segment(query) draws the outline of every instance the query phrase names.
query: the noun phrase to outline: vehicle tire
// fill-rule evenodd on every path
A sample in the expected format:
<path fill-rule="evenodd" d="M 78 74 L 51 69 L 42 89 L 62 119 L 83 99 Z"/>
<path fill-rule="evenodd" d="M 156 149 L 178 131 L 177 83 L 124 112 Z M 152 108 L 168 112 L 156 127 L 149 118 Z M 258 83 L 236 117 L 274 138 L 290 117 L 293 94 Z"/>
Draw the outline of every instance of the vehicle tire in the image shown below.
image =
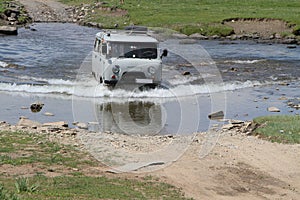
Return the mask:
<path fill-rule="evenodd" d="M 103 83 L 103 79 L 100 75 L 99 82 L 102 83 Z"/>

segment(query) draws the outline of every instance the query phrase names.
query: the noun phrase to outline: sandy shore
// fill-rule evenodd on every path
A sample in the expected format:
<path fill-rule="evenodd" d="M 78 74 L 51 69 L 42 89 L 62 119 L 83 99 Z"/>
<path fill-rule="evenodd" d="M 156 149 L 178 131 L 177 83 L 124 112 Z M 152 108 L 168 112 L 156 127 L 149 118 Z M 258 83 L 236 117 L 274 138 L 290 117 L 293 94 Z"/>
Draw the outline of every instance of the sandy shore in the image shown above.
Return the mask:
<path fill-rule="evenodd" d="M 300 145 L 277 144 L 262 140 L 256 137 L 247 135 L 241 128 L 227 130 L 211 130 L 205 133 L 197 133 L 180 158 L 167 165 L 160 163 L 159 167 L 146 173 L 139 169 L 133 173 L 123 173 L 116 176 L 135 177 L 144 177 L 150 175 L 181 188 L 187 197 L 192 197 L 196 199 L 291 199 L 295 200 L 300 198 L 300 159 L 299 155 L 300 151 Z M 92 134 L 85 130 L 63 128 L 54 130 L 52 126 L 44 127 L 32 128 L 24 126 L 14 126 L 1 122 L 0 125 L 0 130 L 25 130 L 39 134 L 47 134 L 50 140 L 73 145 L 85 151 L 89 151 L 91 147 L 82 142 L 82 135 L 90 136 Z M 134 143 L 148 148 L 148 155 L 152 153 L 152 147 L 157 147 L 160 145 L 168 145 L 169 141 L 175 139 L 172 137 L 162 137 L 156 138 L 150 137 L 145 140 L 149 142 L 143 145 L 145 138 L 134 138 Z M 115 140 L 109 140 L 111 144 L 116 144 L 128 153 L 135 154 L 144 150 L 135 149 L 136 145 L 126 148 L 118 142 L 129 143 L 133 142 L 132 137 L 113 134 L 105 134 L 115 138 Z M 92 169 L 88 174 L 95 176 L 102 175 L 114 169 L 101 164 L 97 169 Z M 27 176 L 32 171 L 34 176 L 34 171 L 16 168 L 7 169 L 1 168 L 0 169 L 5 171 L 9 170 L 18 175 L 18 170 L 28 171 Z M 98 143 L 99 150 L 108 146 L 108 143 Z M 95 152 L 90 153 L 102 164 L 102 160 L 96 157 Z M 77 170 L 86 172 L 88 169 L 79 169 Z M 209 139 L 217 135 L 216 140 Z"/>
<path fill-rule="evenodd" d="M 300 145 L 286 145 L 267 142 L 251 136 L 243 136 L 238 134 L 234 131 L 224 131 L 221 135 L 216 145 L 210 153 L 205 158 L 199 158 L 199 153 L 203 140 L 203 136 L 200 136 L 198 142 L 193 142 L 191 146 L 181 158 L 171 166 L 159 171 L 152 173 L 164 178 L 168 182 L 180 187 L 186 192 L 186 195 L 197 199 L 293 199 L 295 200 L 300 198 L 300 161 L 299 157 L 300 149 Z"/>

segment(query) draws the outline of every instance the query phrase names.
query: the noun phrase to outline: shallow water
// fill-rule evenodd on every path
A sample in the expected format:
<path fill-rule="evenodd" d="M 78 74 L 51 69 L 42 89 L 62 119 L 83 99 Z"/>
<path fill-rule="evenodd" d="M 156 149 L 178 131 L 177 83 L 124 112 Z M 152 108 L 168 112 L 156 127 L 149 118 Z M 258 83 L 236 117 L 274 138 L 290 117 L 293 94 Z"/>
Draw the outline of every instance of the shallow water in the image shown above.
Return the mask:
<path fill-rule="evenodd" d="M 177 40 L 166 40 L 161 43 L 161 48 L 167 48 L 170 53 L 164 60 L 163 75 L 163 83 L 170 89 L 157 89 L 148 91 L 138 92 L 119 90 L 111 90 L 104 86 L 98 84 L 91 75 L 91 52 L 93 45 L 94 35 L 100 30 L 71 24 L 37 24 L 33 27 L 38 31 L 20 29 L 19 36 L 0 37 L 0 89 L 2 96 L 7 95 L 6 102 L 2 99 L 2 114 L 1 118 L 15 122 L 20 115 L 25 115 L 42 121 L 53 120 L 66 120 L 71 121 L 90 122 L 90 129 L 123 132 L 130 134 L 138 134 L 142 132 L 146 134 L 171 133 L 189 134 L 193 132 L 206 130 L 214 123 L 207 119 L 208 113 L 221 110 L 227 111 L 225 116 L 229 118 L 251 119 L 256 116 L 267 114 L 266 107 L 270 105 L 280 107 L 283 113 L 290 113 L 290 108 L 283 102 L 277 99 L 283 95 L 293 98 L 299 97 L 300 54 L 300 48 L 288 49 L 286 45 L 280 44 L 258 44 L 254 42 L 244 41 L 229 42 L 219 41 L 200 41 L 190 44 Z M 32 114 L 27 110 L 17 109 L 25 104 L 14 102 L 15 108 L 6 109 L 12 103 L 7 101 L 16 97 L 22 99 L 28 105 L 32 101 L 41 100 L 47 102 L 49 110 L 56 113 L 56 117 L 49 119 L 41 114 Z M 181 74 L 186 70 L 192 74 L 186 77 Z M 289 86 L 279 86 L 283 82 L 289 82 Z M 68 108 L 64 113 L 63 108 Z M 268 97 L 267 101 L 262 97 Z"/>

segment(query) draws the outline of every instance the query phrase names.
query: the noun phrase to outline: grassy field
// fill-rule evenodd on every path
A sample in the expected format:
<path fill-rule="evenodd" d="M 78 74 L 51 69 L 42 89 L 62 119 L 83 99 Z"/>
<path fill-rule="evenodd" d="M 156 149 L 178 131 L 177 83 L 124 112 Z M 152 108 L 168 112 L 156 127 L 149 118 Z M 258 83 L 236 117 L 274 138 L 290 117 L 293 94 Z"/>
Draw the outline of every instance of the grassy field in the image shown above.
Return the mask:
<path fill-rule="evenodd" d="M 99 167 L 100 163 L 92 158 L 88 154 L 78 150 L 74 146 L 63 145 L 49 141 L 43 136 L 21 132 L 0 131 L 0 200 L 14 200 L 54 199 L 67 200 L 88 199 L 90 200 L 97 199 L 186 199 L 180 190 L 168 184 L 161 182 L 159 179 L 149 176 L 137 178 L 122 178 L 102 173 L 97 171 L 93 173 L 87 169 L 92 168 Z"/>
<path fill-rule="evenodd" d="M 258 135 L 273 142 L 286 143 L 290 143 L 294 144 L 295 143 L 299 144 L 300 142 L 300 116 L 291 116 L 282 115 L 278 116 L 271 116 L 259 117 L 254 119 L 254 122 L 260 125 L 260 127 L 255 130 L 253 134 Z"/>
<path fill-rule="evenodd" d="M 231 18 L 264 18 L 281 19 L 296 25 L 295 29 L 300 29 L 300 0 L 289 0 L 285 1 L 277 0 L 256 0 L 252 1 L 246 0 L 166 0 L 125 0 L 125 4 L 121 5 L 119 0 L 107 0 L 107 6 L 121 8 L 128 11 L 128 15 L 125 17 L 105 17 L 105 13 L 101 12 L 96 12 L 90 16 L 89 20 L 102 23 L 107 26 L 111 24 L 119 23 L 120 25 L 129 24 L 143 25 L 153 27 L 161 27 L 174 29 L 187 34 L 198 32 L 208 35 L 221 33 L 224 35 L 229 34 L 231 29 L 221 24 L 223 20 Z M 96 0 L 85 0 L 81 1 L 77 0 L 61 0 L 61 2 L 68 4 L 77 5 L 81 3 L 90 3 L 98 1 Z"/>

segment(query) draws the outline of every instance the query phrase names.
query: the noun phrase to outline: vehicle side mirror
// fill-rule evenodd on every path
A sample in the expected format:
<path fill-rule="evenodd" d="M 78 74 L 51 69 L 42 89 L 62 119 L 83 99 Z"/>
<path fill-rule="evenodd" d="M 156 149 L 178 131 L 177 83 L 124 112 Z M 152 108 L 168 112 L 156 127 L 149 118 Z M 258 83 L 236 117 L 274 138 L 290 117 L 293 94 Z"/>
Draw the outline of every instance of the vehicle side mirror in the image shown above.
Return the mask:
<path fill-rule="evenodd" d="M 160 58 L 162 59 L 162 57 L 167 57 L 168 53 L 168 50 L 166 49 L 164 49 L 162 54 Z"/>

